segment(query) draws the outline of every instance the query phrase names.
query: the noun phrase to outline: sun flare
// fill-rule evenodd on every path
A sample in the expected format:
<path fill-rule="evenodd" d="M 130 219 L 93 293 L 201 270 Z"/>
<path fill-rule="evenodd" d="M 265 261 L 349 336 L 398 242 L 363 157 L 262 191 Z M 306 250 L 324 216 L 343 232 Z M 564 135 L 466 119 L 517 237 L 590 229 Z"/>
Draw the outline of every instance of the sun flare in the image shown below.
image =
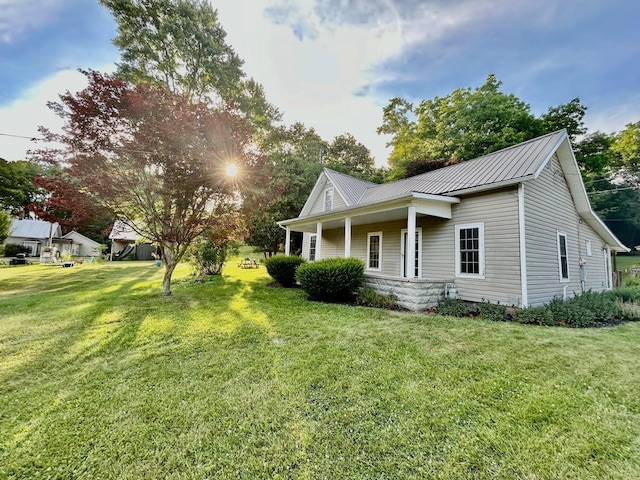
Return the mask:
<path fill-rule="evenodd" d="M 226 170 L 226 175 L 230 177 L 234 177 L 238 172 L 238 168 L 236 165 L 232 164 L 228 164 Z"/>

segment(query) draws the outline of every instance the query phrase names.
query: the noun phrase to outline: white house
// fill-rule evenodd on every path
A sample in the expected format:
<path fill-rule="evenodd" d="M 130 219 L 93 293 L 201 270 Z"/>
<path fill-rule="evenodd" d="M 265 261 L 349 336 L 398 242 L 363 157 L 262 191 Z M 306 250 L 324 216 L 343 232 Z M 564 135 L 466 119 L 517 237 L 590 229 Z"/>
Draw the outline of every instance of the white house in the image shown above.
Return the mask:
<path fill-rule="evenodd" d="M 71 231 L 62 237 L 70 242 L 61 246 L 61 253 L 69 252 L 73 256 L 99 256 L 102 249 L 102 245 L 75 231 Z"/>
<path fill-rule="evenodd" d="M 567 297 L 589 289 L 599 291 L 612 288 L 611 255 L 616 252 L 630 251 L 611 232 L 592 209 L 566 131 L 562 130 L 471 160 L 395 182 L 378 185 L 327 169 L 323 169 L 299 217 L 278 222 L 287 230 L 287 255 L 291 231 L 304 232 L 302 256 L 309 260 L 333 257 L 358 257 L 366 263 L 366 283 L 383 294 L 392 291 L 399 297 L 399 304 L 409 309 L 420 310 L 436 304 L 447 288 L 455 288 L 459 299 L 476 302 L 484 300 L 523 307 L 541 305 L 557 297 Z"/>
<path fill-rule="evenodd" d="M 53 223 L 39 220 L 27 219 L 12 219 L 8 237 L 5 241 L 5 244 L 16 244 L 21 245 L 29 249 L 28 256 L 39 256 L 42 248 L 43 247 L 54 244 L 54 239 L 61 237 L 62 233 L 61 227 L 57 222 Z"/>

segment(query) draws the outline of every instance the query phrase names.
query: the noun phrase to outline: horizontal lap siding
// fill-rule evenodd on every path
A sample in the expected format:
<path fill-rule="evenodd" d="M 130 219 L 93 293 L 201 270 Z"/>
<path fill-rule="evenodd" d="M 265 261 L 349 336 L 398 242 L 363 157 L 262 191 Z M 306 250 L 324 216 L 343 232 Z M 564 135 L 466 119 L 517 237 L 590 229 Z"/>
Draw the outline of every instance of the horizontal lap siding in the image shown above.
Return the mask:
<path fill-rule="evenodd" d="M 368 233 L 378 232 L 382 232 L 382 271 L 372 271 L 370 272 L 388 276 L 400 277 L 401 239 L 401 230 L 406 227 L 406 221 L 395 221 L 391 222 L 361 226 L 354 226 L 352 229 L 352 239 L 351 256 L 363 260 L 367 265 L 367 249 Z"/>
<path fill-rule="evenodd" d="M 324 210 L 324 191 L 328 188 L 333 188 L 333 185 L 327 180 L 325 180 L 324 185 L 320 188 L 320 193 L 313 204 L 310 210 L 310 214 L 322 213 Z M 341 208 L 347 205 L 338 192 L 338 190 L 334 188 L 333 203 L 333 209 Z"/>
<path fill-rule="evenodd" d="M 605 261 L 602 251 L 603 240 L 585 223 L 580 219 L 557 158 L 553 156 L 538 178 L 525 184 L 525 219 L 527 266 L 527 278 L 529 294 L 529 304 L 533 306 L 541 305 L 550 301 L 555 297 L 562 297 L 565 285 L 568 296 L 581 292 L 579 261 L 581 256 L 586 262 L 587 277 L 586 288 L 600 291 L 606 288 Z M 560 282 L 557 241 L 557 231 L 567 234 L 567 247 L 570 282 Z M 585 244 L 586 240 L 591 240 L 592 248 L 592 257 L 587 256 Z"/>
<path fill-rule="evenodd" d="M 485 279 L 465 278 L 455 278 L 455 282 L 461 299 L 478 302 L 484 300 L 509 304 L 514 303 L 520 299 L 521 295 L 518 201 L 517 187 L 494 192 L 461 197 L 461 203 L 452 207 L 452 219 L 446 222 L 432 221 L 430 226 L 422 231 L 427 240 L 423 261 L 426 279 L 437 278 L 454 278 L 455 274 L 455 226 L 470 223 L 484 223 L 485 254 Z"/>

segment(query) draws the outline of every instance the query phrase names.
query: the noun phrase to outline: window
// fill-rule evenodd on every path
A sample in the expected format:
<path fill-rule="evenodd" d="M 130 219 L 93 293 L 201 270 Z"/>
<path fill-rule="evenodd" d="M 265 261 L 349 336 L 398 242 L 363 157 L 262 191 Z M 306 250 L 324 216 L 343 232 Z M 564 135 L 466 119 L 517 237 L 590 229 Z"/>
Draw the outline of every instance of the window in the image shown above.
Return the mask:
<path fill-rule="evenodd" d="M 324 211 L 329 211 L 333 209 L 333 196 L 334 192 L 332 188 L 331 188 L 324 191 Z"/>
<path fill-rule="evenodd" d="M 310 238 L 309 259 L 311 261 L 315 261 L 316 253 L 316 249 L 317 235 L 311 235 Z"/>
<path fill-rule="evenodd" d="M 417 226 L 415 235 L 414 252 L 414 278 L 421 278 L 422 254 L 422 228 Z M 408 229 L 402 229 L 401 246 L 401 256 L 402 260 L 401 269 L 401 276 L 407 277 L 407 271 L 412 271 L 406 268 L 406 264 L 407 258 L 406 254 L 408 245 Z"/>
<path fill-rule="evenodd" d="M 558 257 L 559 264 L 560 282 L 568 282 L 569 280 L 568 251 L 567 253 L 567 234 L 558 231 L 557 235 Z"/>
<path fill-rule="evenodd" d="M 591 242 L 590 240 L 586 240 L 586 252 L 587 256 L 592 256 L 592 247 Z"/>
<path fill-rule="evenodd" d="M 368 254 L 367 263 L 367 268 L 370 270 L 381 270 L 382 241 L 382 232 L 374 232 L 368 234 L 367 250 Z"/>
<path fill-rule="evenodd" d="M 456 277 L 485 278 L 484 267 L 484 223 L 456 225 L 455 230 L 455 240 L 456 248 L 455 252 L 456 272 Z"/>

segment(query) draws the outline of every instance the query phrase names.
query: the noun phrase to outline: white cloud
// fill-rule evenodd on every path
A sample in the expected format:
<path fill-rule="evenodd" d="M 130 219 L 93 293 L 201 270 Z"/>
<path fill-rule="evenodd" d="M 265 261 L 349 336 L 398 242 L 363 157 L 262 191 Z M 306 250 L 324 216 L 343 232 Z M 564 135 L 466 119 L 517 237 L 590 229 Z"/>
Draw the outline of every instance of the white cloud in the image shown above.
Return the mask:
<path fill-rule="evenodd" d="M 585 123 L 591 133 L 598 131 L 609 133 L 619 132 L 625 129 L 627 124 L 638 122 L 640 119 L 638 112 L 640 112 L 640 93 L 626 99 L 623 104 L 613 104 L 605 108 L 598 109 L 597 114 L 588 109 L 585 118 Z"/>
<path fill-rule="evenodd" d="M 0 0 L 0 11 L 3 13 L 0 16 L 0 42 L 8 43 L 13 41 L 24 32 L 28 29 L 36 29 L 41 25 L 49 21 L 52 11 L 61 7 L 62 2 L 58 0 Z"/>
<path fill-rule="evenodd" d="M 64 70 L 51 75 L 24 92 L 20 98 L 5 106 L 0 108 L 0 133 L 5 134 L 0 137 L 0 157 L 9 160 L 25 160 L 28 150 L 38 148 L 38 145 L 27 138 L 18 138 L 5 135 L 14 135 L 23 137 L 40 138 L 38 131 L 38 126 L 44 126 L 53 131 L 59 131 L 64 122 L 52 112 L 46 105 L 48 101 L 55 101 L 59 100 L 59 95 L 67 91 L 74 93 L 83 89 L 87 84 L 86 77 L 75 70 Z M 114 69 L 112 65 L 97 69 L 104 72 Z"/>

